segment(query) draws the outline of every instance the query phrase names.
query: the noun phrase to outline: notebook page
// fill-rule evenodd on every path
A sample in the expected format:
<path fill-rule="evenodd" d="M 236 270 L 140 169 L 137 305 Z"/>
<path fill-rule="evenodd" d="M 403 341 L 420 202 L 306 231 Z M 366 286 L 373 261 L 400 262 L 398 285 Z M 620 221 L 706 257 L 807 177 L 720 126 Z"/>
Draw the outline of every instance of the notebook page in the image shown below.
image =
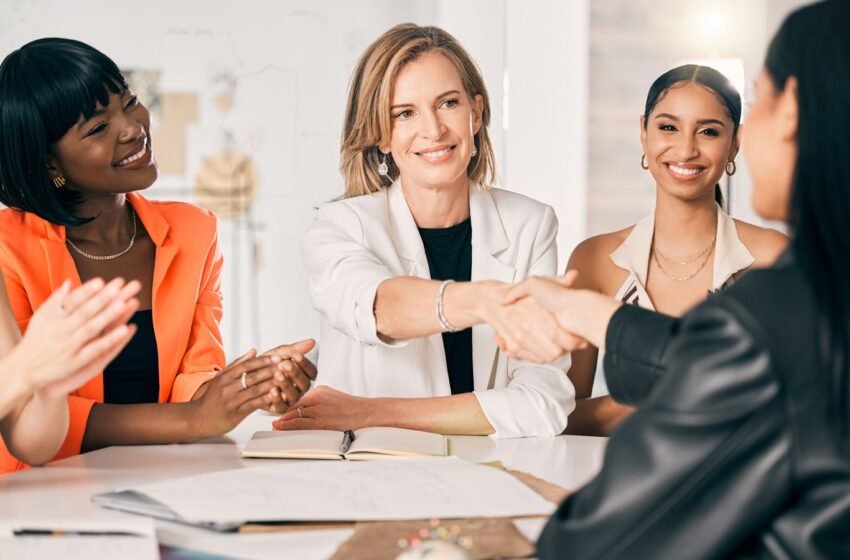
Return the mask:
<path fill-rule="evenodd" d="M 343 432 L 324 430 L 305 430 L 303 431 L 257 431 L 242 451 L 242 457 L 267 458 L 314 458 L 341 459 L 340 447 L 343 439 Z"/>
<path fill-rule="evenodd" d="M 447 456 L 447 441 L 444 435 L 407 429 L 387 427 L 369 427 L 360 429 L 355 432 L 356 437 L 348 452 L 349 457 L 359 454 L 379 454 L 409 456 Z"/>

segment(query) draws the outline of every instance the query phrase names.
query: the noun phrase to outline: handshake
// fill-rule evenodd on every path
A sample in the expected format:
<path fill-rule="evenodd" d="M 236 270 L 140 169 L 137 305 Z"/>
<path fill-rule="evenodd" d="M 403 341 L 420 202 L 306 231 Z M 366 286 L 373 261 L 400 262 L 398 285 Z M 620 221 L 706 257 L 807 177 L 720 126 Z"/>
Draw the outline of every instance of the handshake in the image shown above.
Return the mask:
<path fill-rule="evenodd" d="M 577 287 L 578 273 L 573 270 L 560 277 L 531 277 L 515 285 L 495 283 L 491 286 L 495 294 L 485 312 L 486 321 L 495 331 L 494 340 L 509 357 L 537 363 L 550 363 L 566 353 L 586 348 L 589 344 L 604 350 L 605 334 L 611 317 L 622 304 L 610 297 L 594 291 Z"/>

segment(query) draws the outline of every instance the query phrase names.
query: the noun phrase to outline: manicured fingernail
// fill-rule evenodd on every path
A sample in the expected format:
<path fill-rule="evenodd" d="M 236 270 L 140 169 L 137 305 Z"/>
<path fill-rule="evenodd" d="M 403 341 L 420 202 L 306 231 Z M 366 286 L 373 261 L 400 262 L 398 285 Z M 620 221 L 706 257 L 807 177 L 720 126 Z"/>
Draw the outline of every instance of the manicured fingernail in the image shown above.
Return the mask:
<path fill-rule="evenodd" d="M 280 372 L 276 372 L 274 375 L 275 380 L 279 382 L 283 382 L 285 380 L 285 376 L 281 373 Z"/>
<path fill-rule="evenodd" d="M 273 353 L 269 355 L 272 362 L 275 363 L 279 363 L 281 360 L 280 356 L 279 356 L 275 353 Z"/>
<path fill-rule="evenodd" d="M 283 369 L 289 372 L 290 371 L 293 369 L 290 361 L 287 361 L 283 363 Z"/>

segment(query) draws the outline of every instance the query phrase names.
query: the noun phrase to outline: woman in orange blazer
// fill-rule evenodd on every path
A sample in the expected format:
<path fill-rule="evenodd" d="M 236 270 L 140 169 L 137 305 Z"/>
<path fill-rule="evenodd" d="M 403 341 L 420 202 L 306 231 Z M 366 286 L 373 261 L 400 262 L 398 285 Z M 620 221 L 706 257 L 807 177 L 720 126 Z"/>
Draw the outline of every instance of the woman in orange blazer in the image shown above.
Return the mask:
<path fill-rule="evenodd" d="M 10 307 L 4 279 L 0 273 L 0 435 L 15 455 L 32 464 L 40 464 L 50 460 L 60 448 L 67 432 L 69 414 L 67 396 L 101 371 L 124 347 L 134 333 L 134 327 L 125 324 L 139 305 L 134 295 L 141 286 L 137 281 L 125 284 L 121 278 L 106 284 L 100 279 L 94 279 L 71 291 L 68 280 L 49 297 L 32 317 L 26 335 L 22 336 Z M 52 341 L 48 347 L 42 343 L 46 340 Z"/>
<path fill-rule="evenodd" d="M 107 280 L 118 277 L 141 281 L 138 310 L 131 319 L 137 333 L 121 353 L 97 376 L 69 397 L 70 423 L 68 434 L 55 459 L 107 446 L 188 441 L 226 433 L 256 408 L 282 412 L 308 389 L 316 370 L 302 355 L 312 347 L 312 340 L 282 347 L 257 358 L 252 351 L 226 369 L 219 324 L 222 314 L 220 279 L 222 262 L 213 214 L 189 204 L 149 201 L 136 192 L 155 182 L 157 170 L 149 133 L 150 113 L 138 100 L 113 61 L 89 45 L 66 39 L 44 39 L 31 42 L 8 56 L 0 66 L 0 201 L 11 208 L 0 212 L 0 266 L 5 277 L 13 312 L 23 332 L 33 312 L 67 279 L 75 286 L 97 276 Z M 7 471 L 26 467 L 0 444 L 0 470 Z"/>

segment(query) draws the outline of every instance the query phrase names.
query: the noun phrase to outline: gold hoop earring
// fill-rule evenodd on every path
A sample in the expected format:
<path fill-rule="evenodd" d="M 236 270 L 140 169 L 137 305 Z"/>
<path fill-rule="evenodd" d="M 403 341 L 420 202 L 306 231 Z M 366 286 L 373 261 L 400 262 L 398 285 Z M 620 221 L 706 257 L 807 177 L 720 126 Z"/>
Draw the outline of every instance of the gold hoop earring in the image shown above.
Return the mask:
<path fill-rule="evenodd" d="M 737 169 L 736 164 L 734 161 L 728 161 L 726 165 L 726 173 L 730 176 L 734 175 L 735 174 Z M 730 168 L 730 164 L 731 166 L 731 171 Z"/>
<path fill-rule="evenodd" d="M 647 170 L 649 169 L 649 166 L 646 160 L 646 155 L 642 154 L 641 158 L 640 163 L 642 169 Z"/>
<path fill-rule="evenodd" d="M 62 175 L 53 177 L 52 181 L 55 187 L 55 188 L 59 189 L 63 188 L 66 184 L 66 180 Z"/>

